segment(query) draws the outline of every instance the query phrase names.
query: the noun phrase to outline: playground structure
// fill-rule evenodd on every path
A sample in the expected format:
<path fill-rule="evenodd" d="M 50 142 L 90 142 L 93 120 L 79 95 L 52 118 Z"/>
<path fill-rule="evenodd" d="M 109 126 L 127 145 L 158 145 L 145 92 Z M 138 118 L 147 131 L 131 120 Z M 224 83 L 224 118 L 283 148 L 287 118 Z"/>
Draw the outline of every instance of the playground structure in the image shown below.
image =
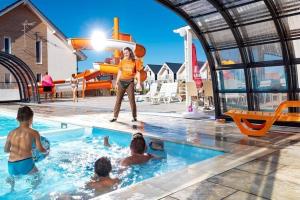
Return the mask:
<path fill-rule="evenodd" d="M 109 51 L 113 51 L 113 55 L 111 58 L 107 58 L 104 62 L 97 62 L 93 63 L 93 69 L 86 70 L 81 73 L 76 75 L 79 81 L 79 85 L 78 90 L 82 92 L 82 97 L 85 97 L 85 91 L 91 90 L 104 89 L 109 90 L 113 88 L 113 82 L 114 76 L 116 76 L 118 72 L 118 64 L 121 58 L 122 49 L 126 47 L 130 47 L 134 52 L 138 60 L 141 61 L 147 50 L 141 45 L 134 42 L 131 35 L 122 33 L 119 32 L 119 22 L 118 18 L 114 18 L 114 25 L 112 39 L 105 39 L 105 50 Z M 68 41 L 75 51 L 84 50 L 94 50 L 92 43 L 92 39 L 88 38 L 72 38 Z M 60 93 L 72 90 L 68 79 L 66 80 L 58 80 L 54 81 L 54 86 L 51 92 L 54 93 Z M 142 70 L 140 73 L 141 77 L 141 81 L 146 80 L 147 76 L 146 72 Z M 102 76 L 108 76 L 110 80 L 98 80 Z M 39 89 L 40 94 L 43 93 L 43 89 L 40 84 Z"/>

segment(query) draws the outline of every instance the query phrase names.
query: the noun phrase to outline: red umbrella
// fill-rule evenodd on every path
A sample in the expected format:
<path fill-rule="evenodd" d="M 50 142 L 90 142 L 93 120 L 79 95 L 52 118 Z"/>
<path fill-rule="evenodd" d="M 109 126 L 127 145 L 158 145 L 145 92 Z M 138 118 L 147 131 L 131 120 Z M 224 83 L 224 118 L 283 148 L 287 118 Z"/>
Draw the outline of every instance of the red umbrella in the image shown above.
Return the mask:
<path fill-rule="evenodd" d="M 195 81 L 197 88 L 203 87 L 202 86 L 202 79 L 200 77 L 200 73 L 199 75 L 200 69 L 198 65 L 197 57 L 196 48 L 194 44 L 192 44 L 192 60 L 193 76 L 193 80 Z"/>

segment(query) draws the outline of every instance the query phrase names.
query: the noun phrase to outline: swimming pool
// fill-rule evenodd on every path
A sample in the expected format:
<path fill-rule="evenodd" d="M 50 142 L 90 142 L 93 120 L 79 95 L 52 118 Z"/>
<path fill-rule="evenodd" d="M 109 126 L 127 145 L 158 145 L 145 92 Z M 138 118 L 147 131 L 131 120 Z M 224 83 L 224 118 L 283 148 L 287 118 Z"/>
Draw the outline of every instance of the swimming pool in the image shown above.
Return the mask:
<path fill-rule="evenodd" d="M 7 133 L 14 129 L 18 126 L 18 122 L 15 117 L 7 115 L 0 115 L 0 138 L 2 137 L 6 137 Z M 55 130 L 59 128 L 60 128 L 60 123 L 54 123 L 46 122 L 34 119 L 33 124 L 33 128 L 39 131 L 44 131 Z"/>
<path fill-rule="evenodd" d="M 83 196 L 87 198 L 94 195 L 93 191 L 85 189 L 84 186 L 93 174 L 93 164 L 100 156 L 106 156 L 111 159 L 113 167 L 112 175 L 121 178 L 122 182 L 118 187 L 121 188 L 167 172 L 177 170 L 191 164 L 223 154 L 223 152 L 195 147 L 171 142 L 165 142 L 165 153 L 157 153 L 165 158 L 158 160 L 152 160 L 146 164 L 132 167 L 118 175 L 118 167 L 117 163 L 118 159 L 125 157 L 130 153 L 128 146 L 132 137 L 129 133 L 105 129 L 93 128 L 82 128 L 74 130 L 69 130 L 59 133 L 53 133 L 45 135 L 51 142 L 51 153 L 45 160 L 35 164 L 40 172 L 41 181 L 36 189 L 32 189 L 31 183 L 33 178 L 29 176 L 25 176 L 16 181 L 15 191 L 10 193 L 10 185 L 4 181 L 8 175 L 7 170 L 7 161 L 8 155 L 0 152 L 0 166 L 4 166 L 0 168 L 0 186 L 0 199 L 15 199 L 19 198 L 26 199 L 55 199 L 59 196 L 71 196 L 79 198 Z M 103 137 L 107 135 L 110 137 L 111 148 L 103 147 Z M 0 149 L 3 149 L 4 143 L 0 142 Z M 147 142 L 150 139 L 146 138 Z"/>

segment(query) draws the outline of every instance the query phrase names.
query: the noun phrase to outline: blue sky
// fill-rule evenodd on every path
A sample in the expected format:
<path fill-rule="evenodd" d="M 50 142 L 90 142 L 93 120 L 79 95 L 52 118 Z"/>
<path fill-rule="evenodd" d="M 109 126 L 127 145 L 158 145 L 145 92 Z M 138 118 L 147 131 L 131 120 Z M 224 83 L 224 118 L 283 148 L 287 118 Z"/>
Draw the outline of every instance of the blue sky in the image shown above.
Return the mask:
<path fill-rule="evenodd" d="M 67 37 L 90 37 L 93 30 L 98 29 L 103 30 L 109 36 L 111 35 L 114 17 L 119 17 L 120 23 L 120 31 L 124 33 L 128 33 L 132 35 L 137 43 L 144 45 L 147 51 L 144 61 L 145 64 L 161 64 L 165 62 L 178 62 L 182 63 L 184 59 L 183 39 L 177 34 L 173 33 L 173 30 L 186 25 L 185 21 L 170 10 L 153 0 L 71 0 L 31 0 Z M 112 52 L 83 51 L 88 57 L 87 61 L 79 62 L 80 70 L 92 68 L 92 63 L 96 61 L 103 61 L 105 57 L 110 57 Z M 199 44 L 199 41 L 195 41 L 197 49 L 198 60 L 205 60 L 205 56 L 202 49 Z M 12 0 L 0 0 L 0 9 L 16 1 Z"/>

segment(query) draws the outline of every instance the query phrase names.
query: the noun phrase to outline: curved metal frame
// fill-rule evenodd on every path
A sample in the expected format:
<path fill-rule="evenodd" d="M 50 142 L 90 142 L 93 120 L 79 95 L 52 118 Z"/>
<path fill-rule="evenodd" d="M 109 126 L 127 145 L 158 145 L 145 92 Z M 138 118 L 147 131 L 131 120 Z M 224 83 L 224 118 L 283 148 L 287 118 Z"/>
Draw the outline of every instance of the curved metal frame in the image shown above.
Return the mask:
<path fill-rule="evenodd" d="M 280 38 L 281 47 L 283 56 L 283 59 L 285 67 L 285 71 L 288 78 L 287 87 L 288 85 L 288 99 L 291 100 L 295 100 L 296 96 L 295 92 L 296 90 L 295 86 L 297 85 L 295 76 L 292 74 L 296 74 L 295 67 L 293 64 L 292 59 L 293 56 L 290 50 L 289 44 L 287 40 L 286 39 L 288 34 L 286 32 L 284 26 L 279 18 L 279 16 L 276 11 L 276 6 L 272 0 L 264 0 L 264 2 L 266 6 L 271 14 L 273 20 L 278 34 Z M 295 108 L 290 108 L 291 112 Z"/>
<path fill-rule="evenodd" d="M 274 21 L 275 26 L 278 37 L 275 41 L 274 39 L 266 42 L 259 42 L 246 44 L 241 35 L 241 30 L 237 29 L 242 25 L 237 25 L 234 20 L 232 15 L 229 13 L 229 9 L 238 7 L 254 3 L 259 1 L 244 2 L 246 3 L 229 5 L 225 7 L 220 0 L 205 0 L 217 10 L 209 13 L 201 13 L 191 16 L 190 16 L 183 10 L 179 6 L 190 4 L 199 1 L 197 0 L 191 0 L 177 4 L 169 0 L 155 0 L 169 8 L 183 18 L 190 26 L 194 31 L 203 46 L 205 54 L 206 54 L 211 71 L 214 93 L 215 93 L 214 97 L 216 109 L 216 117 L 221 117 L 221 108 L 219 96 L 219 92 L 217 86 L 217 75 L 216 70 L 224 70 L 222 69 L 216 69 L 214 64 L 214 58 L 212 54 L 212 50 L 208 44 L 208 42 L 204 36 L 205 32 L 201 32 L 200 28 L 192 19 L 196 16 L 202 16 L 209 15 L 213 13 L 220 13 L 227 24 L 232 33 L 238 47 L 233 47 L 239 49 L 240 55 L 243 63 L 235 66 L 229 66 L 225 69 L 244 69 L 246 89 L 247 94 L 248 108 L 250 110 L 254 110 L 255 101 L 254 90 L 252 85 L 251 70 L 252 67 L 264 67 L 269 66 L 284 65 L 287 79 L 287 92 L 289 100 L 297 100 L 297 92 L 299 91 L 297 79 L 297 69 L 295 63 L 291 43 L 290 45 L 288 34 L 281 19 L 282 18 L 277 11 L 275 3 L 271 0 L 260 0 L 264 3 L 270 14 L 270 18 L 262 20 L 260 21 Z M 254 63 L 248 47 L 254 45 L 261 45 L 275 42 L 280 42 L 283 60 L 281 61 L 266 61 Z M 261 92 L 274 92 L 274 91 L 269 90 Z M 259 22 L 250 22 L 248 23 L 255 24 Z M 227 47 L 219 49 L 214 50 L 223 50 Z M 255 93 L 261 93 L 256 90 Z M 215 30 L 211 32 L 216 32 Z M 297 111 L 292 109 L 291 109 L 293 111 Z M 218 55 L 216 59 L 218 59 Z"/>
<path fill-rule="evenodd" d="M 8 54 L 4 52 L 0 52 L 0 64 L 10 71 L 13 75 L 17 82 L 19 88 L 20 94 L 20 100 L 26 102 L 30 101 L 30 97 L 32 94 L 33 98 L 33 101 L 39 103 L 40 101 L 37 82 L 35 77 L 33 73 L 29 67 L 20 59 L 17 57 L 10 54 Z M 29 85 L 31 85 L 31 95 L 28 89 Z"/>
<path fill-rule="evenodd" d="M 30 83 L 33 87 L 31 87 L 32 92 L 34 99 L 35 102 L 39 102 L 39 95 L 37 82 L 34 74 L 28 65 L 19 58 L 10 54 L 8 54 L 7 57 L 12 61 L 16 63 L 16 65 L 20 66 L 25 69 L 24 70 L 24 71 L 29 79 Z"/>
<path fill-rule="evenodd" d="M 240 32 L 236 26 L 234 21 L 232 17 L 228 11 L 229 10 L 225 8 L 216 0 L 206 0 L 214 6 L 224 19 L 229 27 L 237 43 L 241 58 L 244 65 L 245 84 L 246 85 L 247 99 L 248 109 L 250 110 L 254 110 L 254 109 L 252 101 L 253 98 L 249 95 L 252 95 L 252 84 L 251 75 L 249 67 L 249 59 L 246 52 L 247 51 L 244 46 L 242 36 Z"/>

